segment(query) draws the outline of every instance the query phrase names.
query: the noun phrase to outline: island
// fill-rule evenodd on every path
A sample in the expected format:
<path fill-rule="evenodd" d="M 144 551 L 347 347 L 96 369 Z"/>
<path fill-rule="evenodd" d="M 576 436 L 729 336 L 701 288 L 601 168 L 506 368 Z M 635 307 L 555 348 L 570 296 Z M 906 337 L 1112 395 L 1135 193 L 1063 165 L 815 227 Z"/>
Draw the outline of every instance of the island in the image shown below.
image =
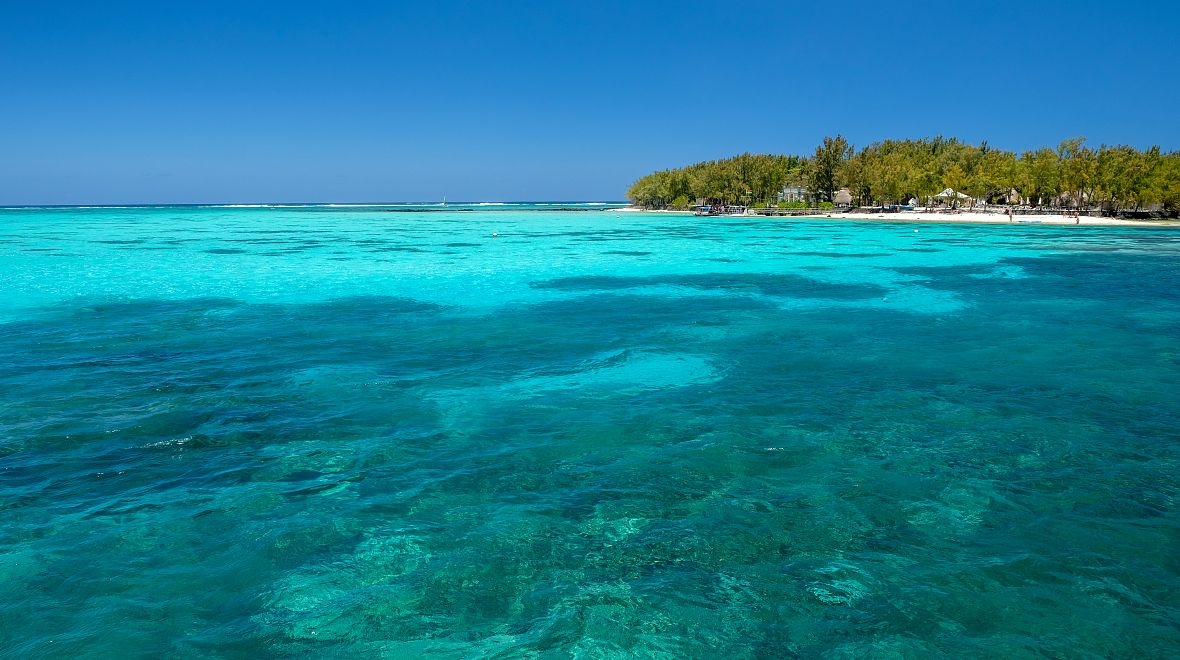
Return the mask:
<path fill-rule="evenodd" d="M 737 156 L 654 172 L 635 181 L 626 193 L 633 210 L 695 212 L 702 215 L 815 215 L 864 219 L 964 220 L 990 222 L 1045 222 L 1079 224 L 1167 221 L 1180 217 L 1180 152 L 1165 153 L 1158 147 L 1141 150 L 1127 145 L 1088 147 L 1084 138 L 1067 139 L 1054 148 L 1043 147 L 1019 153 L 945 137 L 880 141 L 858 149 L 841 136 L 825 137 L 812 156 L 743 153 Z"/>

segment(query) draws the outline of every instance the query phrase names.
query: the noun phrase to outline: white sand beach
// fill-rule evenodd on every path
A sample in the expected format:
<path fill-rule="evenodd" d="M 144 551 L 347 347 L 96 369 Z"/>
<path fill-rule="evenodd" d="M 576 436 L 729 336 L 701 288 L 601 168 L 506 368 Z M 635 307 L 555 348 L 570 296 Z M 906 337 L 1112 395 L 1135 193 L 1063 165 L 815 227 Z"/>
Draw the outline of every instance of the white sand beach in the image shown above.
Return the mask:
<path fill-rule="evenodd" d="M 1005 213 L 971 211 L 965 210 L 959 213 L 935 212 L 862 213 L 848 212 L 825 214 L 819 217 L 827 218 L 869 221 L 905 221 L 931 223 L 1038 224 L 1080 226 L 1078 225 L 1099 226 L 1143 226 L 1180 225 L 1177 220 L 1134 220 L 1106 217 L 1075 216 L 1059 214 L 1038 214 L 1016 215 L 1011 218 Z"/>
<path fill-rule="evenodd" d="M 1017 215 L 1011 218 L 1004 213 L 963 210 L 958 213 L 939 211 L 919 211 L 888 213 L 854 212 L 818 212 L 814 215 L 796 216 L 760 216 L 756 213 L 749 213 L 749 217 L 763 217 L 852 220 L 857 221 L 979 224 L 1031 224 L 1085 226 L 1180 226 L 1180 221 L 1175 219 L 1157 220 L 1134 220 L 1106 217 L 1091 217 L 1083 215 L 1077 218 L 1056 213 Z M 634 207 L 624 207 L 613 211 L 620 212 L 687 214 L 687 211 L 651 210 Z"/>

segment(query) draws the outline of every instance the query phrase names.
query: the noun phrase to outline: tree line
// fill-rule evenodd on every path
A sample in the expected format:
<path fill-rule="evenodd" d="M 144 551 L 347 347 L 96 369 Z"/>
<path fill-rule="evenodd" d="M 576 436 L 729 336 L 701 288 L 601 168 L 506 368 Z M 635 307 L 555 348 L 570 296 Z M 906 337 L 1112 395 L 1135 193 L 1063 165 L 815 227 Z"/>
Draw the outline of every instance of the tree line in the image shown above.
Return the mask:
<path fill-rule="evenodd" d="M 875 142 L 857 151 L 843 136 L 825 137 L 812 156 L 748 154 L 655 172 L 637 180 L 626 193 L 633 204 L 648 208 L 686 208 L 699 200 L 709 203 L 757 205 L 774 204 L 778 192 L 788 185 L 805 189 L 811 202 L 832 202 L 840 189 L 847 189 L 853 204 L 863 206 L 902 204 L 915 199 L 921 204 L 947 187 L 970 196 L 979 202 L 1072 208 L 1099 208 L 1110 211 L 1158 208 L 1173 216 L 1180 212 L 1180 152 L 1163 153 L 1158 146 L 1143 151 L 1127 146 L 1087 146 L 1084 137 L 1065 140 L 1056 149 L 1042 148 L 1019 153 L 942 137 Z"/>

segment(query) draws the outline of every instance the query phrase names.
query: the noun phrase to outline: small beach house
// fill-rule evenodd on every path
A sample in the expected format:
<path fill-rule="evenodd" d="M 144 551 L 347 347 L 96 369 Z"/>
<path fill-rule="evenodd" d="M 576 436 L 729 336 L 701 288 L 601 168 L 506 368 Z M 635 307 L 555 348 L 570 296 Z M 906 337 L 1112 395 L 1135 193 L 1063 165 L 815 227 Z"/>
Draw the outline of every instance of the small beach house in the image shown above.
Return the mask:
<path fill-rule="evenodd" d="M 808 197 L 806 189 L 798 186 L 786 185 L 776 194 L 776 200 L 780 202 L 806 202 Z"/>

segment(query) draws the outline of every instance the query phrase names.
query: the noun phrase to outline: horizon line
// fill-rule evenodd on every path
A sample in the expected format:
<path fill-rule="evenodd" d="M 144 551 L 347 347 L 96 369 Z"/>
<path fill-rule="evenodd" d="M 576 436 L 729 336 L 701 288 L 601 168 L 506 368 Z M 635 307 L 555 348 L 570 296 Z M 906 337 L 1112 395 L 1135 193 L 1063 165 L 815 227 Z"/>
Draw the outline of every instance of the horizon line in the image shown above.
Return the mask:
<path fill-rule="evenodd" d="M 605 201 L 545 199 L 519 200 L 495 201 L 480 200 L 458 201 L 409 201 L 405 200 L 382 202 L 298 202 L 282 201 L 260 202 L 158 202 L 124 203 L 33 204 L 0 204 L 0 209 L 61 208 L 149 208 L 172 207 L 249 208 L 282 207 L 369 207 L 392 206 L 464 206 L 483 205 L 487 206 L 508 205 L 556 205 L 560 204 L 605 205 L 630 204 L 628 200 L 609 200 Z"/>

